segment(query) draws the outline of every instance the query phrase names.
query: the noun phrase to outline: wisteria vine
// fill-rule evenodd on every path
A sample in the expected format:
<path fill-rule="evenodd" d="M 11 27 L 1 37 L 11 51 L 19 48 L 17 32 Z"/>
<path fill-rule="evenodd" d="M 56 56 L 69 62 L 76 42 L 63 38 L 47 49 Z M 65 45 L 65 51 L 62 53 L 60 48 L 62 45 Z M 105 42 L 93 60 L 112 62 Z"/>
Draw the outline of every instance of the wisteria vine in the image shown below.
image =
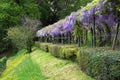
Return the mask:
<path fill-rule="evenodd" d="M 96 24 L 98 28 L 103 29 L 106 27 L 106 26 L 111 28 L 115 26 L 117 22 L 117 18 L 114 12 L 114 10 L 115 0 L 98 0 L 98 2 L 93 6 L 92 6 L 88 9 L 84 8 L 76 12 L 70 14 L 70 16 L 69 16 L 64 19 L 57 22 L 52 25 L 47 26 L 44 28 L 40 30 L 38 30 L 36 34 L 38 38 L 39 37 L 48 36 L 48 35 L 50 36 L 54 36 L 69 33 L 67 32 L 71 32 L 72 33 L 74 29 L 74 27 L 76 23 L 77 20 L 81 25 L 87 26 L 88 28 L 92 28 L 93 25 L 92 24 L 94 18 L 93 17 L 94 15 L 95 19 L 95 24 Z M 91 6 L 94 2 L 94 0 L 92 4 L 91 2 Z"/>

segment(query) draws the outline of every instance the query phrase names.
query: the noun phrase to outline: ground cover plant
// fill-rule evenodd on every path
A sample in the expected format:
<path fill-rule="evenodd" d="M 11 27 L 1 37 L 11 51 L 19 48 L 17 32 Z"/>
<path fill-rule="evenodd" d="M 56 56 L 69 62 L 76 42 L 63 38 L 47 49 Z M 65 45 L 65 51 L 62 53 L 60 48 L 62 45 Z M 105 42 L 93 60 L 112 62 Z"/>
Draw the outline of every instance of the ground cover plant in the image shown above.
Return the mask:
<path fill-rule="evenodd" d="M 4 70 L 5 70 L 6 66 L 7 57 L 4 57 L 0 59 L 0 76 Z"/>
<path fill-rule="evenodd" d="M 43 76 L 40 68 L 34 61 L 31 60 L 33 59 L 31 59 L 29 54 L 26 54 L 27 50 L 21 50 L 16 56 L 12 57 L 8 60 L 6 69 L 5 70 L 2 74 L 0 78 L 0 80 L 34 80 L 32 79 L 37 80 L 45 80 L 45 76 Z"/>

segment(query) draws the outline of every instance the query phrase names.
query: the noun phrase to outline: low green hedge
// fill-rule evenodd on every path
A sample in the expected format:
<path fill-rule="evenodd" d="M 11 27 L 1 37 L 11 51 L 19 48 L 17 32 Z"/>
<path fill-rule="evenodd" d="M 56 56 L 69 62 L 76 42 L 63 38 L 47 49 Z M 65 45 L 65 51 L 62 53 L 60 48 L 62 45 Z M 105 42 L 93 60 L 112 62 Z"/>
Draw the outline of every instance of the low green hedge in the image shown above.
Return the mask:
<path fill-rule="evenodd" d="M 64 59 L 66 59 L 75 60 L 77 55 L 76 54 L 78 50 L 77 46 L 75 45 L 64 45 L 58 44 L 44 43 L 37 42 L 36 41 L 35 46 L 40 48 L 42 50 L 46 52 L 50 52 L 53 56 L 58 57 Z"/>
<path fill-rule="evenodd" d="M 45 43 L 35 42 L 35 46 L 46 52 L 49 52 L 48 46 L 52 44 L 50 43 Z"/>
<path fill-rule="evenodd" d="M 59 52 L 61 46 L 56 44 L 53 44 L 48 46 L 49 51 L 52 55 L 56 57 L 60 57 Z"/>
<path fill-rule="evenodd" d="M 119 51 L 115 51 L 102 49 L 98 49 L 96 48 L 94 49 L 90 48 L 92 49 L 88 48 L 81 48 L 78 52 L 77 59 L 81 69 L 82 70 L 87 74 L 92 77 L 96 79 L 97 80 L 115 80 L 120 79 L 120 60 L 119 62 L 120 58 L 120 53 Z"/>
<path fill-rule="evenodd" d="M 58 57 L 63 59 L 67 59 L 74 60 L 76 59 L 77 47 L 73 45 L 65 45 L 57 44 L 53 44 L 48 46 L 49 51 L 53 56 Z"/>
<path fill-rule="evenodd" d="M 66 46 L 62 46 L 59 51 L 60 58 L 66 59 L 75 60 L 77 56 L 77 54 L 76 54 L 78 50 L 77 47 Z"/>
<path fill-rule="evenodd" d="M 40 42 L 38 41 L 36 41 L 35 44 L 36 47 L 40 48 Z"/>
<path fill-rule="evenodd" d="M 40 49 L 46 52 L 49 52 L 48 45 L 49 47 L 50 43 L 40 43 Z"/>
<path fill-rule="evenodd" d="M 1 74 L 4 70 L 5 70 L 6 66 L 7 57 L 4 57 L 0 59 L 0 76 Z"/>

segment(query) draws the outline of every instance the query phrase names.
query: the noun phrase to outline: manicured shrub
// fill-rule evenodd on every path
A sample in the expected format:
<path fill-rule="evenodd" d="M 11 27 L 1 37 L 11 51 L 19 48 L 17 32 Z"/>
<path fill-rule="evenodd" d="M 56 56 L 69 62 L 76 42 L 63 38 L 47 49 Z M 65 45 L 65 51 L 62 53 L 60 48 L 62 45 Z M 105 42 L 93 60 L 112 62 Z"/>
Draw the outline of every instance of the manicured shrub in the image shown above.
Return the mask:
<path fill-rule="evenodd" d="M 49 45 L 49 51 L 53 56 L 57 57 L 61 56 L 59 54 L 59 52 L 61 45 L 53 44 L 51 45 Z"/>
<path fill-rule="evenodd" d="M 48 46 L 52 44 L 50 43 L 40 43 L 40 49 L 46 52 L 49 52 Z"/>
<path fill-rule="evenodd" d="M 40 42 L 38 41 L 36 41 L 35 44 L 36 47 L 40 48 Z"/>
<path fill-rule="evenodd" d="M 60 58 L 66 59 L 75 60 L 76 59 L 77 47 L 66 46 L 62 46 L 59 51 Z"/>
<path fill-rule="evenodd" d="M 105 77 L 105 79 L 110 80 L 120 80 L 120 52 L 117 52 L 115 53 L 111 51 L 110 51 L 106 53 L 110 53 L 110 54 L 104 57 L 104 63 L 105 67 L 104 65 L 104 71 L 103 69 L 104 72 L 103 77 Z"/>
<path fill-rule="evenodd" d="M 35 44 L 35 46 L 42 50 L 46 52 L 50 52 L 50 45 L 53 43 L 42 43 L 38 41 L 36 41 Z"/>
<path fill-rule="evenodd" d="M 120 60 L 120 55 L 119 51 L 114 51 L 110 50 L 100 49 L 94 48 L 96 49 L 88 48 L 81 48 L 78 52 L 77 59 L 81 69 L 83 71 L 90 76 L 95 78 L 97 80 L 115 80 L 119 78 L 120 78 L 120 63 L 119 58 Z"/>
<path fill-rule="evenodd" d="M 49 45 L 48 49 L 49 47 L 49 51 L 53 56 L 58 57 L 65 59 L 69 59 L 74 60 L 76 59 L 77 47 L 73 45 L 65 45 L 55 44 L 51 44 L 53 45 Z"/>
<path fill-rule="evenodd" d="M 0 59 L 0 76 L 3 71 L 4 71 L 6 67 L 6 63 L 7 59 L 8 58 L 4 57 Z"/>
<path fill-rule="evenodd" d="M 46 52 L 50 52 L 53 56 L 58 57 L 65 59 L 75 60 L 77 55 L 76 52 L 77 54 L 78 49 L 76 45 L 64 45 L 58 44 L 44 43 L 37 42 L 36 41 L 35 46 L 40 48 L 42 50 Z"/>

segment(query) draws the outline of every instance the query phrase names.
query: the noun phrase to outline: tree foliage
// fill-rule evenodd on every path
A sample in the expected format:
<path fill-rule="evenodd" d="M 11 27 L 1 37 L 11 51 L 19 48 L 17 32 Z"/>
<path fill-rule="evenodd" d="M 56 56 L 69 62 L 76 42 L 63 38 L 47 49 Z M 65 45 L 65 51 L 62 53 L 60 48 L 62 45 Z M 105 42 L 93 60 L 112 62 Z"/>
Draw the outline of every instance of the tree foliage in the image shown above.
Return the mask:
<path fill-rule="evenodd" d="M 83 6 L 87 4 L 89 2 L 93 0 L 83 0 L 85 1 L 81 0 L 36 0 L 36 2 L 39 6 L 39 10 L 41 11 L 41 21 L 43 22 L 44 26 L 49 25 L 47 24 L 51 24 L 59 20 L 60 19 L 64 18 L 68 15 L 70 15 L 70 13 L 77 10 L 81 8 L 81 6 Z"/>
<path fill-rule="evenodd" d="M 7 32 L 8 37 L 11 41 L 14 46 L 15 47 L 20 50 L 20 49 L 24 49 L 23 48 L 28 50 L 28 52 L 31 52 L 31 50 L 33 43 L 33 39 L 35 35 L 34 36 L 34 32 L 33 29 L 34 31 L 33 27 L 29 27 L 23 26 L 25 27 L 21 26 L 23 27 L 17 27 L 9 28 L 8 30 L 8 34 Z"/>
<path fill-rule="evenodd" d="M 38 6 L 35 2 L 35 0 L 28 0 L 30 1 L 26 0 L 0 0 L 0 34 L 1 32 L 0 37 L 0 53 L 5 50 L 6 50 L 9 45 L 8 39 L 7 41 L 5 38 L 7 34 L 7 29 L 11 27 L 13 27 L 17 25 L 21 25 L 21 20 L 22 16 L 26 15 L 26 16 L 31 18 L 34 19 L 40 19 L 40 12 L 38 8 Z"/>

